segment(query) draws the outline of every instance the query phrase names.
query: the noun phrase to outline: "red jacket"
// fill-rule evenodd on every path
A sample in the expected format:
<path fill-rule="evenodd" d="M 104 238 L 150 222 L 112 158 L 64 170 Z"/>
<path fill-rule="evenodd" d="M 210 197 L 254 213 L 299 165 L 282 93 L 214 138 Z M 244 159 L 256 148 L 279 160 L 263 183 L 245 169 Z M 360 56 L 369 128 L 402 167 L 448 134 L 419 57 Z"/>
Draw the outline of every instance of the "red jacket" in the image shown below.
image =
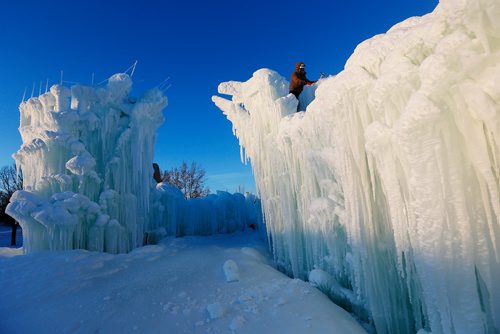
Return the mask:
<path fill-rule="evenodd" d="M 304 85 L 308 85 L 312 84 L 317 81 L 311 81 L 306 77 L 306 73 L 305 71 L 300 69 L 300 66 L 305 63 L 301 62 L 297 62 L 296 65 L 296 71 L 291 74 L 290 87 L 290 93 L 294 94 L 296 96 L 297 100 L 300 94 L 303 90 Z"/>

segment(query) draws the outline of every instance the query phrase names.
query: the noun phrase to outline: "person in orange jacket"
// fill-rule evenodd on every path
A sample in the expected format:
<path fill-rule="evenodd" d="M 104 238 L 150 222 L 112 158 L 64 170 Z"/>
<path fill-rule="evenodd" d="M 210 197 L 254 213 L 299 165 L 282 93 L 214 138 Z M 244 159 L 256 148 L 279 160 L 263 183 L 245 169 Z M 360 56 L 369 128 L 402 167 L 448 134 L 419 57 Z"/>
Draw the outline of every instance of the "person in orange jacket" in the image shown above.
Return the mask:
<path fill-rule="evenodd" d="M 290 89 L 290 93 L 294 94 L 294 96 L 298 99 L 305 85 L 311 85 L 318 81 L 312 81 L 306 78 L 305 65 L 303 62 L 297 62 L 296 65 L 296 70 L 291 74 Z"/>

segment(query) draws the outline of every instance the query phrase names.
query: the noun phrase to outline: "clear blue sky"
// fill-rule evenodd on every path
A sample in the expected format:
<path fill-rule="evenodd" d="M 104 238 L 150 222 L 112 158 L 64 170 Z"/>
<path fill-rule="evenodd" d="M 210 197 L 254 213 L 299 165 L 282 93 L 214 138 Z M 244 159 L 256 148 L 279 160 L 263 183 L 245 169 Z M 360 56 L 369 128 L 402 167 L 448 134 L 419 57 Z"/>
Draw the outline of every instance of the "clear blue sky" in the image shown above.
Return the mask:
<path fill-rule="evenodd" d="M 137 59 L 139 63 L 134 77 L 136 93 L 156 85 L 169 75 L 172 86 L 167 92 L 169 104 L 164 112 L 166 121 L 158 131 L 155 159 L 163 169 L 178 165 L 184 160 L 198 162 L 206 169 L 209 188 L 235 191 L 238 184 L 253 193 L 255 187 L 250 167 L 242 165 L 239 154 L 239 146 L 232 134 L 231 125 L 211 101 L 211 96 L 217 93 L 217 85 L 226 80 L 248 80 L 254 71 L 264 67 L 276 70 L 288 79 L 296 61 L 307 62 L 309 78 L 316 79 L 321 71 L 330 74 L 337 74 L 358 43 L 374 35 L 385 32 L 393 25 L 409 17 L 431 12 L 437 4 L 437 0 L 402 1 L 398 0 L 360 1 L 313 0 L 301 1 L 240 1 L 236 0 L 190 1 L 103 1 L 32 1 L 2 1 L 0 12 L 0 134 L 2 141 L 0 148 L 0 166 L 12 163 L 11 154 L 19 148 L 21 140 L 17 131 L 19 119 L 18 106 L 25 88 L 31 93 L 32 84 L 49 79 L 51 83 L 59 82 L 60 70 L 64 70 L 64 80 L 90 84 L 93 72 L 97 82 L 128 68 Z"/>

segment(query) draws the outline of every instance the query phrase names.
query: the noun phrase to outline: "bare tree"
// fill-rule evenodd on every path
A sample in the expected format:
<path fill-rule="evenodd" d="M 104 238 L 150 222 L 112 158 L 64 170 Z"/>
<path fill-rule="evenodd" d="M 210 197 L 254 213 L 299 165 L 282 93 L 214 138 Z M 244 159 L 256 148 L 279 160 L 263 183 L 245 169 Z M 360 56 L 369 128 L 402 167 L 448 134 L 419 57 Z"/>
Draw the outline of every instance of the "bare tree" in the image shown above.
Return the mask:
<path fill-rule="evenodd" d="M 163 182 L 167 182 L 180 189 L 186 198 L 198 198 L 207 196 L 210 191 L 205 185 L 205 170 L 195 162 L 192 162 L 189 168 L 186 162 L 184 160 L 180 167 L 175 167 L 169 170 L 164 170 L 162 177 Z"/>
<path fill-rule="evenodd" d="M 0 219 L 5 222 L 12 226 L 11 241 L 11 246 L 16 246 L 16 235 L 18 223 L 11 217 L 5 213 L 5 210 L 13 193 L 18 190 L 22 190 L 23 182 L 22 175 L 17 173 L 17 171 L 14 165 L 9 166 L 5 166 L 0 169 Z"/>

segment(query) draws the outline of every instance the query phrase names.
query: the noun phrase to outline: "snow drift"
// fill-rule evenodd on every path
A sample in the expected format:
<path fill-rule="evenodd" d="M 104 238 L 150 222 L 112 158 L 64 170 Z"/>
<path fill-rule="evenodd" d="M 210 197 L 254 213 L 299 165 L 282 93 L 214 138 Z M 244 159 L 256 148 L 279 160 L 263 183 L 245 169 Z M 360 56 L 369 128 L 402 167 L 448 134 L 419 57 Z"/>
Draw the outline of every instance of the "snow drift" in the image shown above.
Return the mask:
<path fill-rule="evenodd" d="M 420 17 L 414 17 L 396 25 L 387 32 L 361 43 L 347 62 L 344 70 L 336 76 L 322 80 L 314 87 L 307 87 L 300 106 L 307 106 L 306 112 L 296 113 L 297 101 L 288 91 L 288 82 L 273 70 L 261 69 L 247 82 L 226 82 L 219 85 L 219 93 L 233 96 L 231 101 L 215 96 L 213 100 L 229 119 L 242 148 L 242 159 L 251 161 L 265 216 L 270 241 L 275 259 L 284 270 L 296 277 L 306 278 L 314 270 L 312 277 L 330 287 L 322 287 L 362 319 L 372 322 L 378 333 L 414 333 L 420 330 L 435 333 L 493 333 L 500 329 L 500 113 L 500 2 L 492 0 L 441 1 L 433 13 Z"/>

